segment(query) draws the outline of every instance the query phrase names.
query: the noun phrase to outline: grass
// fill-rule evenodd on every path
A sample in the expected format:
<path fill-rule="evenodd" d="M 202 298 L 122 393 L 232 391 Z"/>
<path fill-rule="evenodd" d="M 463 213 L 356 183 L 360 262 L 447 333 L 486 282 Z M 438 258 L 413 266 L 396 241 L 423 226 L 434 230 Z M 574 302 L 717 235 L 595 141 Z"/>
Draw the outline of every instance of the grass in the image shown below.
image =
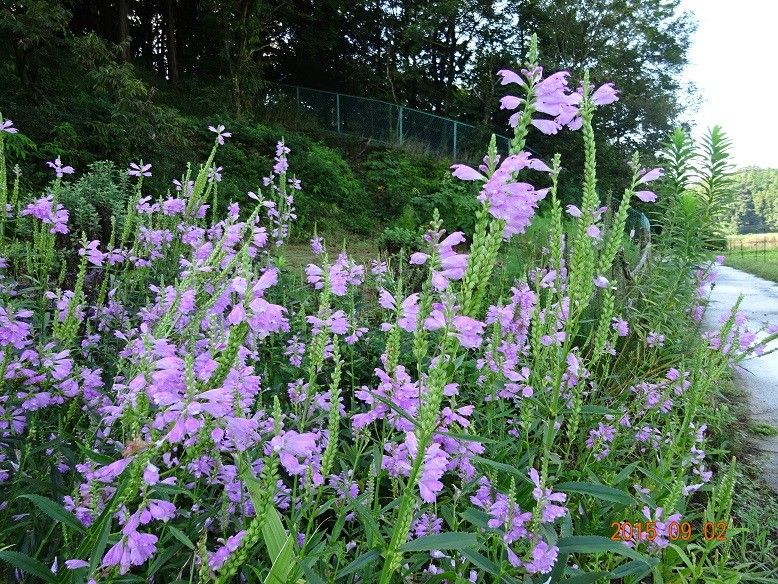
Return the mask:
<path fill-rule="evenodd" d="M 778 250 L 768 250 L 766 251 L 752 251 L 741 253 L 738 251 L 730 251 L 725 260 L 725 265 L 747 272 L 774 282 L 778 282 Z"/>
<path fill-rule="evenodd" d="M 756 576 L 750 581 L 778 582 L 778 564 L 775 560 L 778 549 L 778 496 L 765 481 L 761 471 L 760 455 L 753 447 L 753 437 L 770 435 L 776 429 L 766 424 L 750 420 L 748 401 L 743 389 L 736 386 L 732 378 L 728 375 L 720 384 L 717 398 L 720 407 L 709 412 L 712 436 L 711 448 L 718 451 L 726 451 L 738 461 L 737 481 L 733 500 L 732 515 L 734 527 L 742 529 L 730 538 L 730 553 Z M 723 464 L 723 459 L 719 459 L 719 464 Z"/>
<path fill-rule="evenodd" d="M 768 437 L 777 436 L 778 434 L 778 428 L 767 423 L 763 422 L 753 422 L 750 428 L 751 432 L 757 435 Z"/>
<path fill-rule="evenodd" d="M 368 263 L 371 259 L 379 257 L 379 250 L 376 244 L 376 240 L 345 233 L 327 237 L 327 243 L 335 247 L 330 249 L 330 263 L 334 262 L 337 254 L 333 255 L 333 251 L 339 249 L 338 242 L 347 247 L 350 257 L 359 263 Z M 286 264 L 291 268 L 301 269 L 319 259 L 313 254 L 308 240 L 300 239 L 285 244 L 283 253 Z"/>

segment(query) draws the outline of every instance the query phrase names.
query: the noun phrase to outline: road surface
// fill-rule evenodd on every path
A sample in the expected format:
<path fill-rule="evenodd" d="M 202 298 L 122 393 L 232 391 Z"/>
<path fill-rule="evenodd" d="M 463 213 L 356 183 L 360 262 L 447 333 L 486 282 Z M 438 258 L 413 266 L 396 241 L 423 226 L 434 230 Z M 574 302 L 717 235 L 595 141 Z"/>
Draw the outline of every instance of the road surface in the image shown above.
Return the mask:
<path fill-rule="evenodd" d="M 716 278 L 703 322 L 704 328 L 710 330 L 719 328 L 722 316 L 727 315 L 741 293 L 745 296 L 739 309 L 748 317 L 750 329 L 755 330 L 765 323 L 778 324 L 778 285 L 747 273 L 725 266 L 715 266 Z M 747 393 L 752 420 L 756 422 L 764 422 L 778 428 L 778 351 L 761 357 L 751 358 L 742 362 L 735 374 L 736 382 Z M 778 436 L 770 437 L 755 436 L 753 446 L 762 453 L 765 480 L 778 492 Z M 774 341 L 768 348 L 778 347 L 778 341 Z"/>

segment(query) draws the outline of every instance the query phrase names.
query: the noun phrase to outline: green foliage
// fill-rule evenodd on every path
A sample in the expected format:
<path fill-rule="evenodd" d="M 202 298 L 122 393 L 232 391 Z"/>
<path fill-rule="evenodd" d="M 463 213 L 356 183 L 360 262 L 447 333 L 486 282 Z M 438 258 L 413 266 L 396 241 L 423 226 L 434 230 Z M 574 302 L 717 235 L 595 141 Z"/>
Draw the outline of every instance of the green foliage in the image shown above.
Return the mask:
<path fill-rule="evenodd" d="M 444 225 L 448 231 L 457 231 L 472 232 L 475 226 L 475 214 L 480 205 L 477 198 L 479 188 L 477 184 L 454 179 L 449 172 L 445 172 L 437 190 L 429 198 L 417 197 L 412 202 L 420 217 L 430 217 L 433 209 L 438 208 L 443 218 Z"/>
<path fill-rule="evenodd" d="M 720 242 L 726 233 L 725 224 L 730 219 L 735 195 L 732 182 L 732 165 L 730 159 L 731 141 L 719 126 L 715 126 L 703 137 L 698 176 L 701 180 L 696 189 L 700 203 L 700 209 L 703 221 L 710 226 L 708 232 L 701 234 L 707 243 Z"/>
<path fill-rule="evenodd" d="M 69 220 L 72 226 L 72 232 L 79 236 L 84 232 L 89 240 L 98 239 L 108 241 L 111 231 L 111 219 L 114 218 L 120 231 L 127 202 L 131 192 L 131 187 L 126 172 L 120 170 L 111 162 L 95 162 L 88 167 L 88 171 L 74 182 L 64 184 L 60 193 L 60 201 L 70 212 Z"/>
<path fill-rule="evenodd" d="M 732 185 L 735 195 L 732 218 L 727 225 L 731 231 L 739 233 L 754 233 L 778 230 L 778 169 L 747 168 L 736 172 L 732 176 Z"/>
<path fill-rule="evenodd" d="M 752 251 L 741 253 L 733 249 L 727 253 L 725 263 L 729 266 L 755 275 L 774 282 L 778 282 L 778 251 L 774 250 L 760 251 Z"/>
<path fill-rule="evenodd" d="M 360 172 L 364 179 L 366 187 L 374 196 L 376 203 L 376 215 L 384 221 L 391 220 L 399 215 L 404 207 L 416 198 L 427 199 L 435 190 L 437 177 L 442 174 L 443 165 L 437 161 L 415 158 L 390 150 L 380 150 L 370 153 L 360 167 Z"/>
<path fill-rule="evenodd" d="M 402 227 L 394 227 L 386 227 L 377 240 L 377 246 L 391 255 L 399 253 L 401 249 L 409 250 L 418 249 L 421 239 L 418 233 Z"/>

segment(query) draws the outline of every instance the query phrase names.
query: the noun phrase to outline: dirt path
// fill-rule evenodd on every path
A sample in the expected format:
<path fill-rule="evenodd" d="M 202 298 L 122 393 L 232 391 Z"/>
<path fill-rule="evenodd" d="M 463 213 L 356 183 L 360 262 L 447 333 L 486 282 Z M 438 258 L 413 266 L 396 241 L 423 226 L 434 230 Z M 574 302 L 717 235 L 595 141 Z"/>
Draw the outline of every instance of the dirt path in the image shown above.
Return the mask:
<path fill-rule="evenodd" d="M 757 328 L 764 322 L 778 324 L 778 285 L 744 272 L 725 266 L 715 266 L 717 277 L 711 295 L 711 301 L 706 311 L 704 325 L 706 329 L 719 328 L 721 315 L 727 315 L 741 293 L 745 296 L 739 309 L 748 317 L 751 328 Z M 765 422 L 778 428 L 778 351 L 763 357 L 746 360 L 736 375 L 737 382 L 748 394 L 753 422 Z M 763 453 L 765 480 L 778 492 L 778 436 L 772 437 L 755 437 L 754 446 Z M 768 348 L 774 348 L 778 343 L 774 341 Z"/>

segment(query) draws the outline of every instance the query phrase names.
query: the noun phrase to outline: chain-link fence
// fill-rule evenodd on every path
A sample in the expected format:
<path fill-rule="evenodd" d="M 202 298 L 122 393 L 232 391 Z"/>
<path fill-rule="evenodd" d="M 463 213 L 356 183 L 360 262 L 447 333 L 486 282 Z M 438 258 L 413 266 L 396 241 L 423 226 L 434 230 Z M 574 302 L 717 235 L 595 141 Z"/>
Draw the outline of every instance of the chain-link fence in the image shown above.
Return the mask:
<path fill-rule="evenodd" d="M 450 158 L 455 161 L 477 161 L 483 157 L 489 132 L 471 125 L 403 106 L 379 100 L 282 84 L 268 84 L 265 97 L 265 106 L 294 105 L 296 110 L 293 115 L 302 117 L 309 116 L 314 118 L 323 128 L 345 134 L 367 138 L 387 143 L 397 143 L 425 149 Z M 497 150 L 505 156 L 509 148 L 510 138 L 497 135 Z"/>

